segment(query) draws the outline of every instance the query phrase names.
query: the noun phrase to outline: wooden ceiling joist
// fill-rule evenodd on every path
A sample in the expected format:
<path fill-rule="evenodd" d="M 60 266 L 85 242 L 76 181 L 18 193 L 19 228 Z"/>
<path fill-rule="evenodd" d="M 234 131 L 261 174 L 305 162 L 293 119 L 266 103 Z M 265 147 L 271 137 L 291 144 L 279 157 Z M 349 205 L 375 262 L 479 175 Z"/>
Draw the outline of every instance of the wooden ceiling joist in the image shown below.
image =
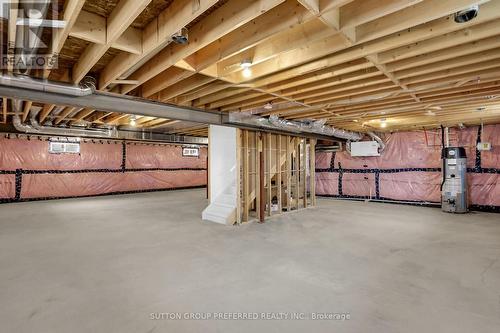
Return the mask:
<path fill-rule="evenodd" d="M 85 108 L 77 113 L 74 117 L 74 118 L 71 122 L 71 124 L 75 124 L 83 120 L 90 115 L 95 112 L 95 110 L 90 108 Z"/>
<path fill-rule="evenodd" d="M 330 124 L 353 130 L 380 129 L 380 117 L 387 118 L 387 130 L 458 122 L 477 123 L 478 119 L 498 120 L 497 107 L 500 103 L 500 0 L 383 0 L 377 1 L 355 0 L 174 0 L 164 4 L 155 18 L 151 10 L 158 7 L 153 0 L 118 0 L 105 8 L 95 0 L 65 0 L 62 18 L 67 24 L 52 35 L 52 54 L 60 54 L 61 68 L 54 71 L 52 78 L 77 82 L 90 73 L 98 78 L 98 89 L 133 95 L 174 104 L 228 112 L 258 112 L 264 115 L 276 114 L 291 119 L 327 119 Z M 177 134 L 206 135 L 208 126 L 183 126 L 174 120 L 152 117 L 135 117 L 125 114 L 88 109 L 80 110 L 58 105 L 42 105 L 38 116 L 41 123 L 51 121 L 54 126 L 84 122 L 128 127 L 133 118 L 137 127 L 164 130 L 175 124 Z M 480 5 L 479 14 L 472 20 L 459 24 L 453 20 L 454 13 L 473 5 Z M 184 28 L 188 31 L 189 42 L 183 45 L 173 43 L 171 36 Z M 33 102 L 25 101 L 23 105 L 23 120 L 27 121 Z M 476 110 L 482 103 L 490 109 L 480 116 Z M 2 120 L 10 114 L 6 102 Z M 51 71 L 48 67 L 43 76 L 47 78 Z M 263 109 L 265 103 L 272 103 L 271 108 Z"/>
<path fill-rule="evenodd" d="M 120 0 L 108 19 L 106 24 L 105 41 L 104 43 L 92 44 L 87 47 L 73 68 L 72 73 L 72 78 L 74 82 L 80 82 L 83 78 L 93 67 L 112 45 L 118 40 L 140 13 L 144 10 L 151 0 Z"/>
<path fill-rule="evenodd" d="M 229 1 L 191 28 L 189 32 L 191 42 L 186 45 L 171 44 L 160 52 L 133 74 L 129 78 L 144 83 L 158 75 L 172 66 L 180 60 L 183 59 L 220 38 L 226 34 L 248 22 L 283 2 L 285 0 L 240 0 L 238 1 Z M 128 92 L 136 88 L 134 86 L 125 88 L 124 92 Z"/>
<path fill-rule="evenodd" d="M 129 54 L 121 54 L 114 58 L 102 71 L 99 82 L 99 89 L 104 89 L 115 80 L 123 76 L 129 76 L 133 71 L 146 62 L 157 53 L 169 44 L 171 36 L 178 31 L 192 22 L 204 12 L 217 3 L 217 0 L 198 0 L 196 7 L 191 0 L 176 1 L 162 12 L 151 22 L 144 28 L 142 37 L 143 45 L 142 47 L 143 51 L 141 55 Z"/>

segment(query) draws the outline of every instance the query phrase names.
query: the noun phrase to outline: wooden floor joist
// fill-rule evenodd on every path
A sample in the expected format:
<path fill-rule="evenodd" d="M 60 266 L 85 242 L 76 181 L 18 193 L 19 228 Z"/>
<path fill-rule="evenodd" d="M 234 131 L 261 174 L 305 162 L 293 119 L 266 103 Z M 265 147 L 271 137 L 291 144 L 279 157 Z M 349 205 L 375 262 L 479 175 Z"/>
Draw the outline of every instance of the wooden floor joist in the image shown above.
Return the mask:
<path fill-rule="evenodd" d="M 500 79 L 500 0 L 413 0 L 409 1 L 321 0 L 248 0 L 236 1 L 214 0 L 174 0 L 158 6 L 157 1 L 145 0 L 138 1 L 124 0 L 108 2 L 104 8 L 102 0 L 64 0 L 59 17 L 66 22 L 64 27 L 48 33 L 51 47 L 46 53 L 59 57 L 56 67 L 30 71 L 31 75 L 62 81 L 77 83 L 87 74 L 99 80 L 96 89 L 134 95 L 190 107 L 228 112 L 259 112 L 266 116 L 273 114 L 297 120 L 310 119 L 328 119 L 328 125 L 363 132 L 369 130 L 392 131 L 420 126 L 438 127 L 441 123 L 456 124 L 466 121 L 471 124 L 479 124 L 486 114 L 475 111 L 485 104 L 500 105 L 499 92 L 482 86 L 487 82 L 498 88 Z M 88 109 L 72 110 L 66 105 L 40 105 L 26 99 L 23 105 L 23 121 L 27 121 L 32 105 L 43 108 L 38 116 L 41 123 L 54 119 L 53 125 L 75 125 L 84 122 L 95 124 L 127 125 L 128 115 Z M 185 125 L 158 118 L 140 122 L 139 127 L 165 131 Z M 478 16 L 465 23 L 455 23 L 454 14 L 472 5 L 479 5 Z M 171 42 L 171 36 L 186 28 L 189 43 L 181 45 Z M 376 119 L 387 118 L 386 127 L 366 127 L 367 123 Z M 486 118 L 500 122 L 500 111 L 491 106 Z M 2 112 L 2 122 L 7 122 L 13 112 L 5 102 Z M 15 39 L 15 20 L 10 20 L 7 42 Z M 445 104 L 459 96 L 467 109 Z M 207 135 L 206 127 L 183 132 L 199 135 Z M 449 94 L 454 89 L 463 92 L 463 96 Z M 436 108 L 428 113 L 429 102 Z M 277 107 L 286 103 L 290 104 L 288 108 Z"/>

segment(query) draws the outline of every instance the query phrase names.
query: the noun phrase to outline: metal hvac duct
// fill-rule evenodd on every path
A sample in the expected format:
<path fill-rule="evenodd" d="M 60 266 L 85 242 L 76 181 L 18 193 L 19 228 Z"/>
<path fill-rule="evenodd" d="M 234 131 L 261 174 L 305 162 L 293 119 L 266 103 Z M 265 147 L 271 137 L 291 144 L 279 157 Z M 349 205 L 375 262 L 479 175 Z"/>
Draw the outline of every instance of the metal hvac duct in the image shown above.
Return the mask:
<path fill-rule="evenodd" d="M 84 108 L 91 108 L 102 111 L 109 112 L 115 112 L 162 118 L 166 118 L 201 123 L 222 125 L 222 113 L 218 112 L 209 112 L 197 109 L 178 106 L 132 96 L 96 91 L 90 86 L 78 86 L 58 83 L 26 77 L 10 76 L 0 75 L 0 96 L 22 100 L 27 100 L 42 103 L 61 105 Z"/>
<path fill-rule="evenodd" d="M 23 133 L 38 134 L 50 135 L 69 136 L 75 136 L 107 138 L 113 138 L 113 130 L 97 130 L 83 129 L 63 128 L 44 126 L 40 125 L 36 119 L 37 112 L 32 112 L 30 120 L 31 125 L 24 124 L 21 119 L 21 101 L 17 100 L 13 100 L 13 108 L 15 113 L 13 117 L 13 125 L 16 130 Z"/>
<path fill-rule="evenodd" d="M 331 136 L 351 141 L 358 141 L 363 138 L 364 134 L 335 128 L 331 126 L 325 125 L 325 121 L 310 121 L 304 122 L 290 121 L 285 119 L 281 119 L 274 115 L 270 116 L 269 118 L 261 117 L 250 114 L 233 112 L 229 114 L 229 123 L 234 124 L 245 125 L 259 128 L 279 130 L 300 134 L 302 133 L 315 134 L 323 136 Z"/>
<path fill-rule="evenodd" d="M 368 135 L 379 144 L 379 153 L 382 153 L 385 149 L 386 146 L 382 139 L 373 132 L 367 132 Z"/>
<path fill-rule="evenodd" d="M 11 87 L 21 88 L 43 92 L 59 94 L 70 96 L 78 97 L 92 95 L 95 91 L 95 84 L 90 77 L 86 77 L 79 86 L 75 85 L 60 83 L 56 83 L 45 80 L 36 79 L 28 76 L 16 76 L 0 75 L 0 85 Z"/>
<path fill-rule="evenodd" d="M 35 79 L 25 76 L 10 76 L 0 75 L 0 96 L 20 100 L 28 100 L 36 102 L 84 108 L 91 108 L 102 111 L 123 113 L 143 116 L 173 119 L 208 124 L 239 127 L 248 127 L 263 130 L 309 136 L 324 137 L 334 137 L 352 141 L 360 141 L 365 134 L 339 129 L 324 125 L 324 122 L 318 121 L 301 122 L 284 120 L 274 116 L 267 118 L 239 113 L 222 113 L 178 106 L 137 97 L 112 93 L 96 91 L 92 83 L 86 81 L 80 86 L 70 85 Z"/>

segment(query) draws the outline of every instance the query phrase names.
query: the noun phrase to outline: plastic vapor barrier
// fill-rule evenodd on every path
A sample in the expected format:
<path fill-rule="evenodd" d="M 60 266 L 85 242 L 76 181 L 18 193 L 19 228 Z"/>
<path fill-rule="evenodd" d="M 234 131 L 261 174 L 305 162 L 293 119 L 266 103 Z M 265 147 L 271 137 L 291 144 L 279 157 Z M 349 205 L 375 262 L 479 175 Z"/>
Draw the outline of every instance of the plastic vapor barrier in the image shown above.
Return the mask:
<path fill-rule="evenodd" d="M 401 201 L 413 204 L 440 204 L 442 178 L 441 169 L 442 162 L 441 157 L 442 142 L 440 130 L 391 133 L 385 136 L 386 148 L 380 157 L 351 157 L 348 152 L 316 152 L 316 195 L 356 199 L 368 199 L 390 201 Z M 500 125 L 488 125 L 483 128 L 449 129 L 450 146 L 461 146 L 466 148 L 468 173 L 469 202 L 472 209 L 500 212 Z M 477 151 L 477 142 L 489 142 L 493 146 L 491 151 Z"/>
<path fill-rule="evenodd" d="M 183 146 L 174 144 L 143 143 L 97 139 L 91 140 L 84 139 L 80 144 L 80 153 L 67 153 L 57 154 L 49 153 L 49 140 L 38 136 L 18 137 L 11 135 L 5 135 L 0 138 L 0 202 L 8 202 L 103 195 L 202 187 L 206 186 L 207 166 L 207 148 L 203 146 L 199 147 L 199 156 L 183 156 Z"/>

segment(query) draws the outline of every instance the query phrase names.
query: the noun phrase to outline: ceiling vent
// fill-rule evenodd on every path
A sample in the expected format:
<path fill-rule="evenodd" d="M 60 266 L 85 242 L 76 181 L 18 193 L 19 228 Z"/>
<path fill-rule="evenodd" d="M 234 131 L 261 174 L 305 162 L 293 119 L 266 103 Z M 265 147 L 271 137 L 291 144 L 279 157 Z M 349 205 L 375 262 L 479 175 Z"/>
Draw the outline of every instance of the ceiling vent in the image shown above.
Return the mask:
<path fill-rule="evenodd" d="M 455 13 L 454 18 L 455 22 L 460 23 L 464 23 L 469 21 L 475 18 L 477 15 L 479 11 L 479 7 L 478 5 L 474 5 L 469 8 Z"/>

